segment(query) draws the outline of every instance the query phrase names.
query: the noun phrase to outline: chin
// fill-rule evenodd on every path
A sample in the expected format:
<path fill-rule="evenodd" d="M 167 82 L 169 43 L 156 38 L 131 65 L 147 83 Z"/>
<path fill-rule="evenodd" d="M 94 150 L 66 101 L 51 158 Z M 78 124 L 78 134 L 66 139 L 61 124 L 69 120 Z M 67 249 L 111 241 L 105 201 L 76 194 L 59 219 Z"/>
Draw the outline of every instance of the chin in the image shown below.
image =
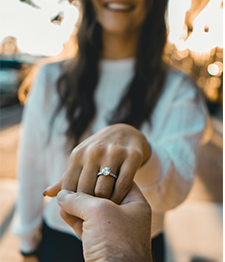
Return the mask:
<path fill-rule="evenodd" d="M 126 36 L 132 33 L 133 30 L 132 29 L 130 25 L 125 24 L 125 25 L 120 23 L 120 24 L 116 22 L 115 23 L 107 24 L 106 23 L 103 27 L 102 25 L 103 31 L 104 32 L 108 34 L 116 35 L 121 36 Z"/>

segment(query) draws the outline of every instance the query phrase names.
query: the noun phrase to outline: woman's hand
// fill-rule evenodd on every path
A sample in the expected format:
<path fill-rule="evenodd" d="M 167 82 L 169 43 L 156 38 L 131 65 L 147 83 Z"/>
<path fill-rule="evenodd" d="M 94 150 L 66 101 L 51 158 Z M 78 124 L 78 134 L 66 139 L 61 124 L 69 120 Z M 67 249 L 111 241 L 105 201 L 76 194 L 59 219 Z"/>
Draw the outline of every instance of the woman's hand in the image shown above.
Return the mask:
<path fill-rule="evenodd" d="M 140 131 L 129 125 L 123 124 L 115 124 L 102 129 L 81 143 L 72 151 L 67 169 L 62 177 L 55 185 L 48 187 L 43 195 L 56 196 L 61 189 L 65 189 L 73 191 L 81 192 L 99 197 L 108 198 L 119 204 L 130 190 L 134 176 L 139 167 L 150 157 L 151 152 L 150 147 L 144 135 Z M 104 167 L 109 167 L 112 173 L 118 176 L 117 180 L 111 176 L 97 175 Z"/>

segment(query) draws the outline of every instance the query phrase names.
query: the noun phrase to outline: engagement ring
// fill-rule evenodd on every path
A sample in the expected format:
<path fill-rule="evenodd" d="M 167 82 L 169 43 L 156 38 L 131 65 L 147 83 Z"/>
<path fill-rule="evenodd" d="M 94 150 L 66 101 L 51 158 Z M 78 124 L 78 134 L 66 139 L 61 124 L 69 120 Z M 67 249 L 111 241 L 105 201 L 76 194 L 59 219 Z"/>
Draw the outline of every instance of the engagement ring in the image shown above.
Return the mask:
<path fill-rule="evenodd" d="M 97 177 L 101 175 L 107 176 L 111 176 L 115 178 L 116 180 L 117 178 L 117 176 L 112 173 L 111 174 L 111 169 L 107 167 L 105 167 L 101 170 L 102 171 L 98 173 L 97 176 Z"/>

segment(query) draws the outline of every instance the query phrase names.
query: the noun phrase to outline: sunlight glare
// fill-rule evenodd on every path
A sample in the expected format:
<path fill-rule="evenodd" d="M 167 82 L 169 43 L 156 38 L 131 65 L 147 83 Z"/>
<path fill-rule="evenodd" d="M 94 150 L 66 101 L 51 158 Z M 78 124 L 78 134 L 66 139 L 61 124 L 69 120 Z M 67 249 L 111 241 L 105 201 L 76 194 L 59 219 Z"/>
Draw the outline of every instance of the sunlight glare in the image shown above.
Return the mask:
<path fill-rule="evenodd" d="M 35 8 L 17 0 L 0 0 L 1 4 L 0 17 L 0 24 L 6 25 L 1 28 L 0 33 L 0 44 L 6 36 L 11 36 L 17 38 L 17 44 L 20 51 L 34 55 L 54 56 L 60 53 L 63 49 L 63 45 L 69 38 L 73 31 L 78 18 L 78 9 L 66 1 L 60 2 L 53 0 L 46 1 L 42 0 L 35 0 L 34 3 L 41 8 Z M 51 19 L 61 12 L 63 13 L 63 19 L 60 25 L 51 22 Z"/>

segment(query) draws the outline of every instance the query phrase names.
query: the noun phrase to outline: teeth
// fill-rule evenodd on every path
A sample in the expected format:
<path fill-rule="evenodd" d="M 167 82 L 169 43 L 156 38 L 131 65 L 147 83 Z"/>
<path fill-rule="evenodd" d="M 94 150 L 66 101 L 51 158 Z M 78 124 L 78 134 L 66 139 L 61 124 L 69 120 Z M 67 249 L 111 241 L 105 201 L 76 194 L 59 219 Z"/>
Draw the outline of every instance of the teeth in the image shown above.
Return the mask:
<path fill-rule="evenodd" d="M 132 7 L 130 6 L 118 3 L 109 3 L 108 5 L 107 3 L 107 7 L 113 10 L 128 10 Z"/>

